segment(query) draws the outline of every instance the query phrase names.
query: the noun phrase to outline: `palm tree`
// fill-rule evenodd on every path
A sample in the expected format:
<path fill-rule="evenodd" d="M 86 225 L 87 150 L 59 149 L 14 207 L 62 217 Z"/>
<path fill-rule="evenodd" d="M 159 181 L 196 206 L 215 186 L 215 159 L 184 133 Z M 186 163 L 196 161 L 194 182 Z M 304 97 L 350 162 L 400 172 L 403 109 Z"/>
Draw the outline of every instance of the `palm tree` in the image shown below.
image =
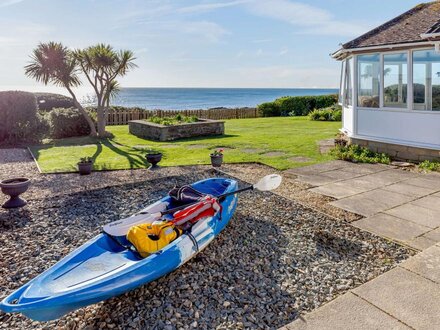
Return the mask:
<path fill-rule="evenodd" d="M 91 131 L 91 135 L 96 136 L 96 130 L 95 125 L 89 114 L 85 110 L 78 101 L 76 96 L 71 88 L 78 87 L 81 83 L 79 76 L 78 62 L 71 51 L 70 51 L 60 43 L 54 42 L 50 42 L 46 43 L 41 43 L 34 49 L 30 64 L 24 67 L 26 75 L 46 85 L 51 84 L 66 88 L 73 100 L 75 105 L 87 121 Z"/>
<path fill-rule="evenodd" d="M 89 47 L 83 50 L 75 50 L 74 56 L 87 79 L 94 89 L 97 97 L 97 110 L 98 132 L 99 136 L 105 136 L 106 115 L 111 99 L 119 89 L 116 78 L 126 75 L 132 69 L 136 67 L 134 63 L 135 58 L 132 52 L 127 50 L 115 51 L 110 45 L 99 44 Z"/>

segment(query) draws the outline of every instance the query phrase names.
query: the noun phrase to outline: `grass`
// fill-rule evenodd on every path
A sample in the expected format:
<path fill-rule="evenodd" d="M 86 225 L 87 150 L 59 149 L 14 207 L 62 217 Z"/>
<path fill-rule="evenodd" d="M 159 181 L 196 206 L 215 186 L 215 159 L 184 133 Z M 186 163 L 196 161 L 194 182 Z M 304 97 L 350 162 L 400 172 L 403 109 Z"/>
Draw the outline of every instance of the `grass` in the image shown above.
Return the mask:
<path fill-rule="evenodd" d="M 209 153 L 218 148 L 225 148 L 224 161 L 228 163 L 259 162 L 282 170 L 316 163 L 328 160 L 331 156 L 320 154 L 317 141 L 334 137 L 341 123 L 309 121 L 307 117 L 279 117 L 269 118 L 227 120 L 225 124 L 225 135 L 221 136 L 187 139 L 169 142 L 157 142 L 144 139 L 129 134 L 127 125 L 119 126 L 109 126 L 107 130 L 115 136 L 110 139 L 99 139 L 88 137 L 82 137 L 54 140 L 42 145 L 30 147 L 43 173 L 64 172 L 77 172 L 77 163 L 81 157 L 92 157 L 95 161 L 95 169 L 105 170 L 144 168 L 149 165 L 145 162 L 145 155 L 147 151 L 159 151 L 165 154 L 160 165 L 165 166 L 204 164 L 210 164 Z M 298 156 L 310 158 L 310 162 L 302 163 L 291 159 Z"/>

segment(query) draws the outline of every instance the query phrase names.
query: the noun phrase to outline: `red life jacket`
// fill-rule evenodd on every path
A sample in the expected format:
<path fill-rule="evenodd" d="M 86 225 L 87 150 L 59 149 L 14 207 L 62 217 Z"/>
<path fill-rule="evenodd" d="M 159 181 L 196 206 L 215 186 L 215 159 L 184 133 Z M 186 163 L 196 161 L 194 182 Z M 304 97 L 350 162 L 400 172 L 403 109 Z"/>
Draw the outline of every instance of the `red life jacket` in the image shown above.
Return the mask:
<path fill-rule="evenodd" d="M 219 203 L 217 199 L 210 196 L 205 196 L 201 201 L 182 210 L 175 212 L 171 221 L 175 225 L 180 226 L 188 222 L 188 221 L 193 224 L 202 219 L 208 217 L 214 216 L 217 212 L 222 210 L 221 204 Z"/>

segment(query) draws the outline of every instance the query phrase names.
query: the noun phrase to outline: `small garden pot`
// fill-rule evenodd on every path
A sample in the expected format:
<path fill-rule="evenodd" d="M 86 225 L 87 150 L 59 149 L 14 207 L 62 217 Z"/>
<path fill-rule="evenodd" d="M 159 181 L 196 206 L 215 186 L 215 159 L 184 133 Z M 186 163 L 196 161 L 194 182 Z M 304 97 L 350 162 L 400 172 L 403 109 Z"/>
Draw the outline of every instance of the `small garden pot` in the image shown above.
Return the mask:
<path fill-rule="evenodd" d="M 216 155 L 212 154 L 210 155 L 211 159 L 211 163 L 213 167 L 221 167 L 221 166 L 223 162 L 223 155 Z"/>
<path fill-rule="evenodd" d="M 91 173 L 93 169 L 93 162 L 79 162 L 78 165 L 78 170 L 80 175 L 87 175 L 91 174 Z"/>
<path fill-rule="evenodd" d="M 3 193 L 11 197 L 7 202 L 2 205 L 3 208 L 16 208 L 25 206 L 28 202 L 25 200 L 20 198 L 19 195 L 20 195 L 28 190 L 31 181 L 27 178 L 15 178 L 6 180 L 0 182 L 0 186 Z"/>
<path fill-rule="evenodd" d="M 162 153 L 150 153 L 146 155 L 147 162 L 151 164 L 152 165 L 148 168 L 151 170 L 155 170 L 159 168 L 159 167 L 157 164 L 161 161 L 162 157 Z"/>

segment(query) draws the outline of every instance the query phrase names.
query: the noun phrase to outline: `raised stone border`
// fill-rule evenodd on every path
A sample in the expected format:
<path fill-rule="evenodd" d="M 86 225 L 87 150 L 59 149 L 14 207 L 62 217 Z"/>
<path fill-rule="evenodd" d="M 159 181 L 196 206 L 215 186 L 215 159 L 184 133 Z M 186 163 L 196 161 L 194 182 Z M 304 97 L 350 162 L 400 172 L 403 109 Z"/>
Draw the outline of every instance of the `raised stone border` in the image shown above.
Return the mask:
<path fill-rule="evenodd" d="M 356 144 L 369 149 L 375 152 L 384 153 L 388 154 L 394 159 L 418 161 L 429 160 L 440 160 L 440 150 L 436 150 L 423 148 L 386 143 L 366 140 L 354 138 L 349 138 L 349 144 Z"/>
<path fill-rule="evenodd" d="M 143 120 L 135 120 L 129 122 L 129 132 L 138 137 L 159 141 L 170 141 L 185 138 L 196 137 L 201 136 L 222 135 L 224 134 L 224 121 L 205 119 L 199 119 L 199 121 L 192 123 L 188 123 L 168 126 L 157 124 Z"/>

